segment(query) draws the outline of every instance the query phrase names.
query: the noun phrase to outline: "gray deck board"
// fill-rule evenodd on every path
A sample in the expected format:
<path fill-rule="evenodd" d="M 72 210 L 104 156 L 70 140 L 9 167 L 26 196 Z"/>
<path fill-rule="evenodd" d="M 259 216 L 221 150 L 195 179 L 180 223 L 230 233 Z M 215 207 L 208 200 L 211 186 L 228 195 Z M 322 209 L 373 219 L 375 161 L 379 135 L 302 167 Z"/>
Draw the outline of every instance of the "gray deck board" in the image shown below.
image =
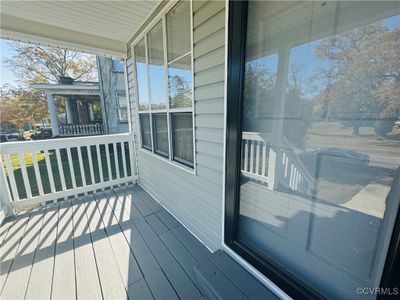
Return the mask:
<path fill-rule="evenodd" d="M 196 276 L 206 294 L 208 299 L 226 299 L 245 300 L 249 299 L 241 290 L 238 286 L 233 283 L 223 272 L 208 259 L 203 259 L 198 265 L 195 269 Z"/>
<path fill-rule="evenodd" d="M 224 253 L 213 254 L 146 192 L 138 186 L 126 186 L 121 188 L 109 190 L 80 198 L 71 199 L 22 213 L 8 220 L 0 230 L 1 252 L 2 291 L 1 299 L 100 299 L 205 299 L 203 298 L 255 299 L 261 294 L 270 299 L 275 298 L 266 288 Z"/>
<path fill-rule="evenodd" d="M 171 229 L 180 225 L 178 221 L 165 210 L 164 210 L 162 211 L 161 211 L 156 214 L 167 228 L 170 229 Z"/>
<path fill-rule="evenodd" d="M 13 224 L 15 220 L 14 216 L 9 218 L 6 218 L 1 225 L 0 230 L 0 245 L 2 245 L 5 238 L 7 234 L 9 229 Z"/>
<path fill-rule="evenodd" d="M 102 295 L 95 258 L 87 222 L 85 222 L 85 209 L 84 204 L 81 199 L 75 199 L 73 205 L 74 246 L 75 260 L 76 288 L 78 299 L 101 299 Z"/>
<path fill-rule="evenodd" d="M 111 244 L 112 249 L 124 286 L 127 287 L 137 281 L 142 279 L 143 276 L 137 262 L 123 233 L 116 218 L 115 217 L 111 208 L 107 203 L 108 199 L 104 194 L 96 196 L 97 205 L 101 215 L 103 222 Z"/>
<path fill-rule="evenodd" d="M 144 279 L 140 279 L 140 280 L 132 284 L 128 287 L 128 296 L 130 300 L 147 300 L 154 299 L 146 282 Z"/>
<path fill-rule="evenodd" d="M 251 299 L 279 299 L 275 295 L 245 270 L 223 251 L 218 251 L 212 255 L 211 261 L 221 270 Z"/>
<path fill-rule="evenodd" d="M 153 230 L 149 224 L 145 221 L 144 216 L 140 217 L 138 214 L 133 220 L 140 233 L 141 233 L 145 241 L 156 258 L 166 276 L 172 284 L 180 298 L 185 299 L 201 299 L 203 297 L 198 288 L 182 268 L 165 245 Z"/>
<path fill-rule="evenodd" d="M 133 253 L 137 259 L 140 268 L 142 272 L 145 276 L 161 270 L 161 269 L 155 258 L 136 227 L 135 226 L 130 217 L 130 213 L 125 206 L 124 210 L 114 210 L 114 215 L 116 219 L 117 219 L 127 241 Z"/>
<path fill-rule="evenodd" d="M 127 295 L 123 281 L 119 272 L 111 245 L 106 233 L 105 228 L 95 202 L 93 196 L 88 196 L 85 201 L 86 214 L 93 245 L 102 292 L 105 299 L 125 299 Z"/>
<path fill-rule="evenodd" d="M 30 230 L 26 230 L 19 244 L 19 246 L 13 243 L 18 249 L 8 275 L 6 283 L 13 283 L 11 284 L 5 284 L 1 294 L 1 299 L 19 299 L 24 298 L 26 289 L 29 283 L 29 279 L 33 261 L 34 261 L 36 249 L 38 243 L 43 216 L 40 212 L 32 212 L 26 227 L 26 228 Z M 9 242 L 13 242 L 12 238 Z"/>
<path fill-rule="evenodd" d="M 158 271 L 156 272 L 151 274 L 146 277 L 146 280 L 155 299 L 165 299 L 165 300 L 169 299 L 173 300 L 174 299 L 179 299 L 174 290 L 172 286 L 162 271 Z"/>
<path fill-rule="evenodd" d="M 175 235 L 185 246 L 192 254 L 192 255 L 200 260 L 201 259 L 207 258 L 211 256 L 211 252 L 200 242 L 185 228 L 183 226 L 179 226 L 172 229 L 171 230 Z"/>
<path fill-rule="evenodd" d="M 148 223 L 152 228 L 157 235 L 159 235 L 164 232 L 168 231 L 168 229 L 155 214 L 151 214 L 153 215 L 150 215 L 145 218 Z"/>
<path fill-rule="evenodd" d="M 11 228 L 8 230 L 7 234 L 3 240 L 3 243 L 1 247 L 1 259 L 0 274 L 1 272 L 0 281 L 0 290 L 3 291 L 9 272 L 19 248 L 21 240 L 27 226 L 29 218 L 29 214 L 26 214 L 22 216 L 17 216 L 13 223 Z"/>
<path fill-rule="evenodd" d="M 195 280 L 194 271 L 193 266 L 199 262 L 184 246 L 176 237 L 170 230 L 161 234 L 160 238 L 182 267 L 185 271 L 191 278 L 193 280 Z"/>
<path fill-rule="evenodd" d="M 29 283 L 26 294 L 26 299 L 49 299 L 51 296 L 51 292 L 53 273 L 55 246 L 57 232 L 58 214 L 58 204 L 54 205 L 47 206 L 46 212 L 44 216 L 43 225 L 41 230 L 39 243 L 37 247 L 35 258 L 33 264 Z"/>
<path fill-rule="evenodd" d="M 72 213 L 71 200 L 60 202 L 59 213 L 59 219 L 57 233 L 56 249 L 55 256 L 53 281 L 52 298 L 55 299 L 72 299 L 76 298 L 75 271 L 74 245 L 73 240 L 73 234 Z"/>

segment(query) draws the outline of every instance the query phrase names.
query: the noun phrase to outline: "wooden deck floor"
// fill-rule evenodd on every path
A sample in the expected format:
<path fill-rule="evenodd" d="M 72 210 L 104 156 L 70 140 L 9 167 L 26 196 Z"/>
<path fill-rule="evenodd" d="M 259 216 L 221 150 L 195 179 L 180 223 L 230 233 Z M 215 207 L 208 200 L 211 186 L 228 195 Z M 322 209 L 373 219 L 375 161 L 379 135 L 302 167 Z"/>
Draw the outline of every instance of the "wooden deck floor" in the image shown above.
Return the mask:
<path fill-rule="evenodd" d="M 136 185 L 121 189 L 108 191 L 72 200 L 64 201 L 20 214 L 1 226 L 1 299 L 121 299 L 203 299 L 204 295 L 196 284 L 193 267 L 201 259 L 212 254 L 142 189 Z"/>

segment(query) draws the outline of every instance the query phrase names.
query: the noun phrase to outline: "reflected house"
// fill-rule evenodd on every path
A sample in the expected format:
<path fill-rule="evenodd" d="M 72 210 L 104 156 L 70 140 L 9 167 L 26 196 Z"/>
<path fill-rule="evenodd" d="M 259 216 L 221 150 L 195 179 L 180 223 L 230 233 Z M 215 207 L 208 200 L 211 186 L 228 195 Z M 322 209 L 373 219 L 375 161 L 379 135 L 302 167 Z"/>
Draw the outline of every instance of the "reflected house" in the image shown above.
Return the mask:
<path fill-rule="evenodd" d="M 64 89 L 91 90 L 86 106 L 103 95 L 108 106 L 102 108 L 102 121 L 110 110 L 129 120 L 129 133 L 35 142 L 29 144 L 7 143 L 1 149 L 2 210 L 12 212 L 39 204 L 47 205 L 12 217 L 0 228 L 5 252 L 1 257 L 6 276 L 0 296 L 5 299 L 23 294 L 28 299 L 47 289 L 50 295 L 69 294 L 69 298 L 214 299 L 384 299 L 388 296 L 398 297 L 400 272 L 400 129 L 397 125 L 400 112 L 400 2 L 390 1 L 192 1 L 101 2 L 76 2 L 78 9 L 68 10 L 76 19 L 49 17 L 43 25 L 33 3 L 2 1 L 2 30 L 9 38 L 26 40 L 28 36 L 39 42 L 93 52 L 103 56 L 124 58 L 127 107 L 110 100 L 113 94 L 124 97 L 120 87 L 115 94 L 107 91 L 108 74 L 116 63 L 109 58 L 102 58 L 105 67 L 99 66 L 100 84 L 70 84 Z M 67 12 L 51 2 L 40 2 L 43 9 L 58 11 L 57 17 Z M 67 106 L 66 121 L 86 117 Z M 39 288 L 37 270 L 51 282 Z M 41 231 L 54 239 L 42 242 L 34 234 Z M 29 33 L 19 25 L 21 20 L 31 25 Z M 85 31 L 74 23 L 74 19 L 84 21 Z M 43 255 L 43 244 L 51 256 Z M 85 13 L 102 18 L 86 18 Z M 45 224 L 61 224 L 52 229 Z M 71 266 L 60 273 L 60 266 Z"/>

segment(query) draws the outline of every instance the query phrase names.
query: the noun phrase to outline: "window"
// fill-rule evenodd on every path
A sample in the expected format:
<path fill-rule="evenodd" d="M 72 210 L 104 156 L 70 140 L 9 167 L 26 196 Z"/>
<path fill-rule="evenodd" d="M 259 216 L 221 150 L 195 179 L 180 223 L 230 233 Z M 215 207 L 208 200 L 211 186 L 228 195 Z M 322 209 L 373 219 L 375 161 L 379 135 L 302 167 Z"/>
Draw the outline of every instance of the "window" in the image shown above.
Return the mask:
<path fill-rule="evenodd" d="M 400 129 L 394 125 L 398 116 L 400 87 L 389 74 L 399 74 L 399 44 L 400 16 L 397 4 L 387 1 L 327 1 L 250 1 L 246 3 L 237 1 L 230 4 L 228 70 L 227 139 L 226 214 L 225 235 L 227 244 L 266 275 L 294 298 L 358 299 L 363 298 L 374 299 L 382 295 L 378 293 L 357 294 L 361 287 L 363 291 L 387 287 L 394 273 L 398 271 L 396 246 L 399 238 L 400 166 Z M 390 99 L 395 99 L 397 109 L 393 110 L 393 103 Z"/>
<path fill-rule="evenodd" d="M 172 119 L 173 143 L 173 157 L 175 160 L 180 162 L 193 168 L 193 140 L 192 117 L 192 113 L 174 113 L 172 115 Z"/>
<path fill-rule="evenodd" d="M 149 114 L 141 114 L 140 117 L 141 137 L 141 142 L 143 147 L 148 149 L 152 149 L 151 127 L 150 124 L 150 118 Z"/>
<path fill-rule="evenodd" d="M 156 153 L 166 157 L 169 157 L 169 147 L 168 136 L 167 115 L 165 114 L 154 114 L 152 115 L 153 121 L 153 128 L 155 154 Z"/>
<path fill-rule="evenodd" d="M 118 94 L 118 109 L 119 121 L 122 122 L 128 122 L 128 114 L 127 101 L 127 96 L 126 98 L 125 94 Z"/>
<path fill-rule="evenodd" d="M 114 59 L 112 61 L 112 71 L 115 72 L 122 72 L 123 74 L 124 70 L 124 62 L 122 60 Z"/>
<path fill-rule="evenodd" d="M 142 147 L 172 161 L 193 169 L 194 165 L 193 122 L 193 86 L 191 26 L 191 9 L 190 1 L 183 1 L 178 3 L 157 21 L 133 47 L 135 55 L 138 104 L 142 137 Z"/>

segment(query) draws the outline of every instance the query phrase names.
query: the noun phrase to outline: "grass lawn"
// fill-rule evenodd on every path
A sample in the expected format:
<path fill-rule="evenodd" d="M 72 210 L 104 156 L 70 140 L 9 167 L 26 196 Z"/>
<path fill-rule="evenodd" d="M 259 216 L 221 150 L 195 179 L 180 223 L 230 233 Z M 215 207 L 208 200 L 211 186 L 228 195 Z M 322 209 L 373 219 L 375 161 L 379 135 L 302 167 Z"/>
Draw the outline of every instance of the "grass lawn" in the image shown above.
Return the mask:
<path fill-rule="evenodd" d="M 94 176 L 94 183 L 90 174 L 90 170 L 88 153 L 86 147 L 81 148 L 83 167 L 83 172 L 81 172 L 78 157 L 78 148 L 71 148 L 71 155 L 73 166 L 73 171 L 75 176 L 77 188 L 83 185 L 82 177 L 82 173 L 86 180 L 87 185 L 100 182 L 99 164 L 95 147 L 91 145 L 90 152 L 92 157 Z M 115 180 L 117 172 L 114 157 L 113 145 L 109 145 L 110 158 L 111 164 L 111 174 L 108 173 L 108 168 L 107 163 L 105 145 L 100 145 L 100 154 L 101 158 L 100 163 L 105 181 L 110 180 L 110 177 Z M 12 154 L 10 157 L 20 199 L 26 198 L 26 191 L 23 182 L 23 178 L 18 154 Z M 39 195 L 39 191 L 32 161 L 32 155 L 29 153 L 25 153 L 24 156 L 28 177 L 33 197 Z M 44 193 L 50 193 L 51 189 L 45 160 L 44 153 L 37 152 L 35 154 L 38 161 L 38 165 L 43 187 Z M 57 158 L 54 150 L 49 150 L 49 157 L 56 191 L 62 191 L 61 177 L 58 166 Z M 66 149 L 61 149 L 60 154 L 62 167 L 64 174 L 64 178 L 67 190 L 73 187 L 72 182 L 71 171 L 69 167 L 68 158 Z M 123 165 L 121 148 L 117 146 L 117 154 L 119 166 L 119 174 L 123 178 Z M 127 174 L 131 175 L 129 152 L 126 147 L 126 156 Z M 7 179 L 9 180 L 8 175 L 7 173 Z"/>

